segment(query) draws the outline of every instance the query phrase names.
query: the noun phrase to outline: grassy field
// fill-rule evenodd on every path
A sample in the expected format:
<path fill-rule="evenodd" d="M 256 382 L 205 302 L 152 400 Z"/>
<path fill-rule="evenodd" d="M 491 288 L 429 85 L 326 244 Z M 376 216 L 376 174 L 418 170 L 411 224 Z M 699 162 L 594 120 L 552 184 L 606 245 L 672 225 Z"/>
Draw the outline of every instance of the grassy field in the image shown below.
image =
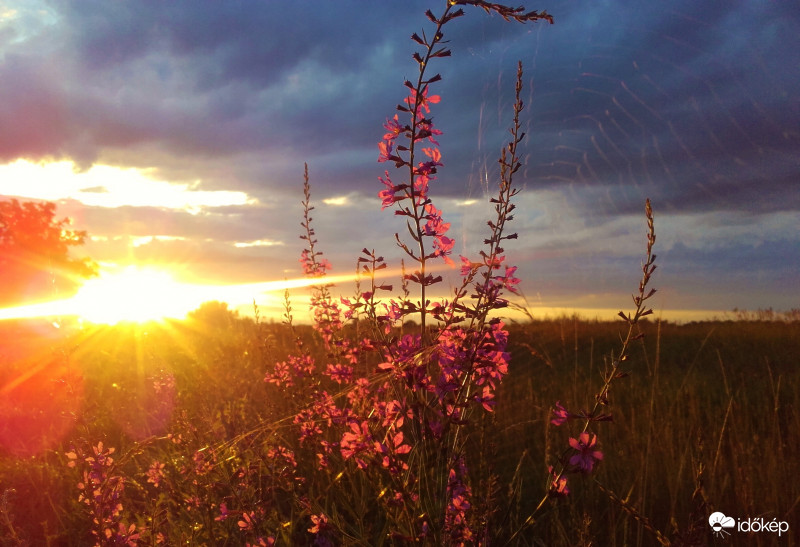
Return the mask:
<path fill-rule="evenodd" d="M 723 322 L 682 325 L 648 325 L 642 328 L 648 334 L 627 362 L 630 375 L 613 388 L 610 405 L 615 419 L 601 433 L 606 457 L 594 478 L 631 504 L 660 530 L 671 533 L 690 530 L 693 519 L 699 519 L 701 545 L 711 541 L 706 519 L 714 510 L 739 517 L 760 516 L 797 523 L 800 497 L 800 461 L 793 453 L 800 440 L 800 371 L 797 367 L 800 343 L 798 323 Z M 514 366 L 504 387 L 504 406 L 498 412 L 500 453 L 509 453 L 512 446 L 525 446 L 530 457 L 524 464 L 542 469 L 549 454 L 563 443 L 563 432 L 547 427 L 548 408 L 556 398 L 568 407 L 587 407 L 622 332 L 621 325 L 564 320 L 524 326 L 514 331 Z M 549 543 L 567 545 L 581 543 L 579 529 L 588 528 L 584 537 L 596 538 L 595 545 L 630 545 L 654 543 L 619 503 L 614 503 L 589 479 L 569 500 L 554 510 L 558 517 L 543 523 Z M 766 533 L 729 538 L 720 544 L 795 544 L 785 537 L 780 541 Z"/>
<path fill-rule="evenodd" d="M 59 336 L 45 335 L 28 323 L 3 323 L 0 375 L 0 545 L 91 545 L 98 515 L 131 533 L 114 535 L 117 544 L 269 544 L 312 544 L 309 516 L 322 506 L 334 523 L 369 522 L 376 491 L 348 476 L 333 477 L 339 492 L 313 490 L 314 477 L 283 477 L 292 470 L 291 462 L 275 451 L 275 441 L 288 435 L 291 401 L 263 381 L 265 374 L 295 349 L 294 335 L 286 326 L 242 320 L 221 307 L 171 325 L 94 327 Z M 497 534 L 491 544 L 548 545 L 657 545 L 656 529 L 675 545 L 797 545 L 800 504 L 800 366 L 800 323 L 741 321 L 675 324 L 642 323 L 643 339 L 636 342 L 623 369 L 630 374 L 614 383 L 606 410 L 614 419 L 595 426 L 604 457 L 592 476 L 570 475 L 570 495 L 551 499 L 529 520 L 548 488 L 548 467 L 558 460 L 579 425 L 551 426 L 551 411 L 557 400 L 574 412 L 591 407 L 627 325 L 563 318 L 509 326 L 511 365 L 499 392 L 496 412 L 483 414 L 473 426 L 466 446 L 480 456 L 476 474 L 490 479 L 473 483 L 473 505 L 482 508 L 495 528 L 519 533 Z M 735 517 L 787 521 L 791 529 L 786 534 L 735 532 L 725 540 L 713 537 L 707 516 L 716 510 Z M 322 352 L 322 346 L 310 329 L 297 328 L 310 354 Z M 106 497 L 94 501 L 85 488 L 94 471 Z M 317 469 L 313 453 L 296 451 L 297 468 Z M 302 491 L 310 510 L 302 514 L 287 504 Z M 353 533 L 333 536 L 332 543 L 366 544 Z"/>

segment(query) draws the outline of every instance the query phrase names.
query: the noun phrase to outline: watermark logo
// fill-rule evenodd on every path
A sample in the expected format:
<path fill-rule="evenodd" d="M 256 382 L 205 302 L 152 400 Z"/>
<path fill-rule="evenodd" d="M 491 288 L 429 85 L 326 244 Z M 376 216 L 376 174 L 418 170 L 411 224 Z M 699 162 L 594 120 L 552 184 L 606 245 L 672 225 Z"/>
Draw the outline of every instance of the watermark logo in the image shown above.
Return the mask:
<path fill-rule="evenodd" d="M 709 517 L 708 522 L 715 536 L 724 538 L 730 535 L 732 531 L 748 533 L 757 533 L 762 532 L 777 533 L 779 537 L 790 529 L 787 521 L 778 521 L 777 519 L 767 520 L 760 517 L 737 520 L 732 517 L 727 516 L 721 512 L 714 512 Z"/>
<path fill-rule="evenodd" d="M 725 537 L 731 534 L 727 529 L 735 527 L 736 523 L 734 518 L 728 517 L 721 512 L 714 512 L 709 517 L 709 523 L 716 537 Z"/>

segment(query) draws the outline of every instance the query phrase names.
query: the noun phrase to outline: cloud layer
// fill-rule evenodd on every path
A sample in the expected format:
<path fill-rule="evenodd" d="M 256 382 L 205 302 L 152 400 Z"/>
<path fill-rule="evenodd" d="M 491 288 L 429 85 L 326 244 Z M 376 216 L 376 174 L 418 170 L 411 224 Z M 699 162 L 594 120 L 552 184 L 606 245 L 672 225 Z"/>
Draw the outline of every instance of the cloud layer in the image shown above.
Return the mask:
<path fill-rule="evenodd" d="M 603 307 L 632 289 L 643 245 L 643 201 L 649 196 L 655 205 L 663 265 L 661 284 L 672 288 L 673 306 L 722 309 L 771 306 L 783 309 L 800 305 L 783 295 L 800 280 L 798 257 L 800 216 L 800 92 L 800 14 L 788 3 L 743 2 L 721 8 L 709 2 L 627 3 L 610 0 L 526 6 L 553 14 L 556 24 L 516 25 L 472 8 L 444 30 L 454 55 L 430 68 L 443 75 L 433 119 L 445 134 L 440 138 L 444 164 L 434 194 L 451 205 L 445 212 L 463 252 L 475 252 L 481 239 L 474 217 L 480 205 L 458 206 L 469 199 L 484 200 L 497 178 L 496 157 L 507 136 L 517 59 L 525 64 L 525 154 L 522 203 L 516 226 L 522 237 L 508 254 L 520 264 L 528 294 L 540 293 L 543 302 L 570 301 L 603 293 Z M 113 246 L 123 237 L 168 236 L 135 248 L 141 257 L 180 257 L 212 277 L 234 281 L 296 275 L 296 239 L 303 162 L 309 163 L 317 206 L 318 233 L 339 272 L 348 270 L 362 246 L 391 248 L 396 219 L 379 211 L 377 147 L 384 121 L 403 98 L 402 81 L 416 74 L 411 33 L 432 30 L 423 11 L 441 12 L 445 2 L 364 3 L 360 2 L 76 2 L 18 2 L 0 17 L 0 162 L 69 160 L 86 173 L 94 164 L 144 170 L 155 180 L 184 185 L 196 192 L 229 191 L 248 195 L 249 205 L 205 208 L 198 214 L 153 205 L 112 209 L 68 200 L 59 207 L 95 235 L 107 237 L 88 249 L 107 260 L 133 251 Z M 234 246 L 260 240 L 276 245 Z"/>

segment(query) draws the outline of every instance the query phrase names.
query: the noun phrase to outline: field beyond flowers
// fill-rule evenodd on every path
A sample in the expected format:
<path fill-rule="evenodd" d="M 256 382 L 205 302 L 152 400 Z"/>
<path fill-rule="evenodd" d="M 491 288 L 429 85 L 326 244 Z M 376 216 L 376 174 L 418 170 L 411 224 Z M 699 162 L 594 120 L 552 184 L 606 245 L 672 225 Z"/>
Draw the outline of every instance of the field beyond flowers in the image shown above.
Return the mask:
<path fill-rule="evenodd" d="M 307 499 L 308 512 L 290 511 L 291 498 L 302 490 L 297 469 L 321 469 L 312 453 L 278 453 L 275 441 L 289 434 L 281 420 L 291 405 L 275 385 L 263 381 L 275 364 L 291 355 L 299 335 L 312 356 L 324 358 L 324 347 L 310 328 L 255 321 L 232 314 L 223 304 L 206 304 L 185 322 L 88 328 L 61 338 L 46 337 L 27 323 L 3 323 L 2 386 L 6 386 L 0 412 L 0 545 L 91 545 L 98 515 L 139 534 L 129 544 L 240 545 L 272 536 L 278 544 L 313 544 L 314 516 L 324 512 L 331 528 L 370 527 L 369 512 L 380 493 L 358 484 L 357 477 L 342 476 L 332 484 L 342 486 Z M 641 515 L 674 543 L 694 528 L 698 544 L 741 545 L 795 545 L 800 479 L 800 461 L 794 453 L 800 442 L 800 368 L 800 322 L 739 321 L 676 324 L 643 323 L 644 338 L 633 346 L 623 377 L 608 396 L 612 421 L 600 433 L 603 458 L 591 476 L 570 475 L 569 495 L 552 499 L 531 524 L 522 526 L 548 488 L 548 470 L 566 444 L 571 425 L 556 427 L 550 423 L 555 400 L 572 409 L 589 407 L 626 326 L 623 322 L 590 322 L 567 317 L 508 326 L 511 366 L 497 397 L 496 412 L 483 414 L 467 442 L 492 480 L 473 488 L 473 499 L 495 507 L 498 530 L 523 530 L 512 542 L 521 545 L 654 545 L 658 541 L 634 515 Z M 789 535 L 735 533 L 727 539 L 715 539 L 706 521 L 712 512 L 790 522 Z M 94 473 L 104 497 L 95 501 L 88 485 Z M 340 535 L 330 537 L 333 544 L 366 544 Z M 364 499 L 350 498 L 356 486 Z M 8 389 L 12 378 L 25 378 Z"/>

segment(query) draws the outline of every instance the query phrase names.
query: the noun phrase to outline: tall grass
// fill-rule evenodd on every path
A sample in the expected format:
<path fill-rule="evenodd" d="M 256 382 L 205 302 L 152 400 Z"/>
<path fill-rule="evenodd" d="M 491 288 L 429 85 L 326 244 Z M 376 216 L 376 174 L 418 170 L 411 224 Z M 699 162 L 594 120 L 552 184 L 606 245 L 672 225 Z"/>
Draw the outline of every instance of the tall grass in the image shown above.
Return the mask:
<path fill-rule="evenodd" d="M 763 516 L 793 523 L 796 519 L 800 495 L 799 462 L 787 452 L 800 440 L 798 405 L 800 373 L 796 367 L 799 323 L 704 322 L 685 325 L 650 323 L 643 328 L 652 334 L 637 344 L 631 356 L 631 373 L 611 395 L 615 422 L 604 434 L 606 457 L 595 478 L 648 517 L 654 526 L 679 543 L 679 534 L 694 528 L 699 545 L 712 542 L 706 518 L 714 511 L 743 516 Z M 510 331 L 514 366 L 501 392 L 497 415 L 502 456 L 509 454 L 511 445 L 527 447 L 525 464 L 543 472 L 553 447 L 555 432 L 547 427 L 551 401 L 559 396 L 567 407 L 591 404 L 586 397 L 602 375 L 611 348 L 619 344 L 622 326 L 612 323 L 587 322 L 574 317 L 514 327 Z M 579 528 L 591 517 L 590 529 L 596 544 L 652 544 L 654 540 L 641 530 L 635 519 L 588 480 L 563 500 L 554 516 L 537 523 L 550 544 L 576 544 Z M 767 534 L 728 538 L 725 544 L 773 545 L 778 539 Z M 502 467 L 512 469 L 519 463 L 508 457 Z M 791 545 L 795 539 L 783 537 L 780 545 Z"/>
<path fill-rule="evenodd" d="M 1 456 L 0 545 L 85 545 L 89 540 L 89 522 L 77 503 L 79 478 L 65 456 L 79 438 L 102 440 L 119 455 L 137 454 L 120 462 L 119 472 L 133 481 L 125 490 L 124 508 L 130 521 L 157 528 L 170 524 L 169 544 L 185 541 L 207 542 L 206 531 L 194 530 L 197 515 L 182 507 L 199 486 L 182 479 L 181 469 L 194 459 L 195 448 L 218 447 L 274 417 L 287 402 L 269 398 L 261 380 L 263 367 L 272 360 L 285 358 L 294 347 L 293 334 L 284 324 L 258 324 L 227 312 L 224 323 L 199 320 L 176 324 L 169 335 L 152 325 L 137 334 L 135 327 L 103 327 L 89 331 L 61 346 L 84 379 L 82 402 L 73 431 L 57 445 L 33 456 L 19 457 L 5 447 Z M 800 464 L 792 452 L 800 441 L 800 373 L 795 363 L 800 352 L 800 322 L 726 322 L 677 324 L 651 322 L 642 326 L 649 336 L 633 345 L 628 375 L 610 395 L 615 419 L 603 433 L 604 460 L 595 473 L 597 479 L 648 517 L 652 524 L 672 539 L 690 527 L 692 515 L 705 502 L 704 519 L 715 509 L 732 515 L 777 518 L 793 524 L 797 521 Z M 547 467 L 563 446 L 563 432 L 549 425 L 553 400 L 575 408 L 590 403 L 612 349 L 618 346 L 625 324 L 565 317 L 508 326 L 512 364 L 498 395 L 497 411 L 477 426 L 473 440 L 493 472 L 495 496 L 514 503 L 502 526 L 519 526 L 537 503 L 547 480 Z M 653 545 L 656 540 L 589 478 L 570 481 L 571 493 L 545 510 L 518 540 L 521 545 Z M 132 378 L 148 379 L 166 368 L 175 376 L 176 404 L 167 428 L 143 439 L 132 438 L 120 424 L 113 401 L 121 397 L 122 386 Z M 236 546 L 241 537 L 237 522 L 215 521 L 228 479 L 207 492 L 216 541 Z M 796 535 L 742 534 L 716 541 L 720 545 L 797 545 Z M 262 466 L 264 458 L 245 448 L 259 438 L 244 438 L 236 460 Z M 145 477 L 153 460 L 166 462 L 165 480 L 157 488 Z M 314 356 L 324 355 L 310 327 L 294 327 Z M 699 544 L 714 544 L 710 529 L 704 522 Z M 694 498 L 698 470 L 702 469 L 702 491 Z M 15 363 L 5 361 L 2 370 L 10 375 Z M 14 337 L 16 347 L 27 345 L 20 335 Z M 151 411 L 142 405 L 137 411 L 146 417 Z M 128 408 L 139 399 L 129 393 Z M 138 364 L 130 355 L 147 356 Z"/>

